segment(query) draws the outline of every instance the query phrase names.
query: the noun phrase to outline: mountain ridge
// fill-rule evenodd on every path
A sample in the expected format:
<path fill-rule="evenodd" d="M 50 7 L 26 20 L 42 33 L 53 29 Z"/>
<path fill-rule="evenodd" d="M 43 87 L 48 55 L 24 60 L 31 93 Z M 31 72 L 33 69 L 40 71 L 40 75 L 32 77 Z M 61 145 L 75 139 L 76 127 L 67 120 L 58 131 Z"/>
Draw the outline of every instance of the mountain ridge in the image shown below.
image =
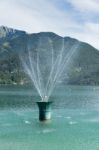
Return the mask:
<path fill-rule="evenodd" d="M 51 39 L 53 41 L 55 49 L 59 49 L 60 43 L 60 42 L 64 37 L 65 42 L 68 42 L 69 47 L 70 46 L 74 44 L 76 42 L 80 42 L 80 45 L 79 52 L 78 56 L 75 60 L 72 67 L 71 68 L 70 72 L 68 73 L 68 84 L 88 85 L 99 85 L 99 51 L 95 48 L 89 44 L 67 36 L 63 37 L 56 34 L 52 32 L 46 32 L 32 33 L 28 33 L 24 31 L 14 29 L 3 26 L 1 26 L 0 29 L 0 84 L 25 84 L 30 83 L 30 81 L 28 77 L 25 74 L 21 67 L 19 59 L 19 55 L 22 53 L 20 52 L 25 53 L 24 50 L 26 49 L 26 45 L 27 41 L 30 41 L 35 49 L 36 45 L 37 47 L 37 41 L 41 38 L 42 40 L 42 38 L 46 39 L 47 37 Z M 67 82 L 65 79 L 64 81 L 63 80 L 64 84 Z"/>

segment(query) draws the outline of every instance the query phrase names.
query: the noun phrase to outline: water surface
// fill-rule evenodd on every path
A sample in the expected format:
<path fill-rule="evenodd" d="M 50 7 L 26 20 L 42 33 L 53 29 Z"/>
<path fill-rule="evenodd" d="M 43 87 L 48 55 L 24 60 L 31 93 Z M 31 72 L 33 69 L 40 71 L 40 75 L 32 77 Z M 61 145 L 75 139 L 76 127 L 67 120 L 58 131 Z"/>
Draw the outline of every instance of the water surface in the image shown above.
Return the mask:
<path fill-rule="evenodd" d="M 66 150 L 99 150 L 99 91 L 99 87 L 92 86 L 69 86 L 59 87 L 54 91 L 52 97 L 49 99 L 54 101 L 53 105 L 52 114 L 52 121 L 48 123 L 44 124 L 43 123 L 39 123 L 38 118 L 38 110 L 36 104 L 35 106 L 35 101 L 39 98 L 35 90 L 30 87 L 25 87 L 5 86 L 7 87 L 1 86 L 0 89 L 0 146 L 0 150 L 34 150 L 32 149 L 39 150 L 61 150 L 59 149 Z"/>

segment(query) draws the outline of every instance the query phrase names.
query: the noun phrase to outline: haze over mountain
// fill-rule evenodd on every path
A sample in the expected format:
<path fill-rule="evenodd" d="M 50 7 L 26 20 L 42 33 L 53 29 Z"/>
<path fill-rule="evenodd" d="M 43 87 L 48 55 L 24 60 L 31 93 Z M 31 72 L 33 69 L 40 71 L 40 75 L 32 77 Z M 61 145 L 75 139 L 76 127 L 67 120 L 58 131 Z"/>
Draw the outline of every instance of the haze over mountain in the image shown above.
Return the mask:
<path fill-rule="evenodd" d="M 31 83 L 30 79 L 28 77 L 24 72 L 22 67 L 21 64 L 19 57 L 22 53 L 23 55 L 28 52 L 27 51 L 26 47 L 28 40 L 32 43 L 33 50 L 35 48 L 37 48 L 37 42 L 40 38 L 47 39 L 45 38 L 50 38 L 53 42 L 54 47 L 56 50 L 59 49 L 60 43 L 60 41 L 64 38 L 52 32 L 42 32 L 33 34 L 29 34 L 24 31 L 20 31 L 15 29 L 13 29 L 3 26 L 1 26 L 0 29 L 0 84 L 24 84 Z M 64 37 L 66 43 L 67 41 L 70 48 L 75 42 L 80 42 L 80 44 L 79 48 L 77 52 L 77 56 L 73 58 L 73 60 L 72 64 L 68 70 L 69 70 L 65 77 L 65 75 L 64 74 L 63 80 L 63 84 L 69 83 L 67 84 L 94 85 L 99 85 L 99 51 L 90 45 L 86 43 L 79 41 L 70 37 Z M 43 44 L 45 44 L 44 41 L 43 39 Z M 46 49 L 47 51 L 50 49 Z"/>

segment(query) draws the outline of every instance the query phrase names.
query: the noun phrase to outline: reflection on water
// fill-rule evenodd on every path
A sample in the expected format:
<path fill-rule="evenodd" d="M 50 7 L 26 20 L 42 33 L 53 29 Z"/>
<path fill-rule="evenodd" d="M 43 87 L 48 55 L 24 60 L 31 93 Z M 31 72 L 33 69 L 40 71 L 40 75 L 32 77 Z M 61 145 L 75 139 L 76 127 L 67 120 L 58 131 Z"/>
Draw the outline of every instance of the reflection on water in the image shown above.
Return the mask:
<path fill-rule="evenodd" d="M 71 109 L 71 108 L 75 109 L 79 108 L 94 109 L 98 109 L 99 107 L 99 87 L 97 86 L 58 86 L 54 91 L 51 97 L 50 96 L 50 100 L 54 101 L 53 106 L 55 108 L 66 108 Z M 37 93 L 35 89 L 33 87 L 19 86 L 1 86 L 0 89 L 0 104 L 1 108 L 8 107 L 26 107 L 24 108 L 29 107 L 36 108 L 35 101 L 41 100 Z"/>
<path fill-rule="evenodd" d="M 40 150 L 60 150 L 60 149 L 64 150 L 68 149 L 69 150 L 98 150 L 99 146 L 99 141 L 98 143 L 99 137 L 99 118 L 98 120 L 99 115 L 99 111 L 92 111 L 84 110 L 76 109 L 78 110 L 72 109 L 67 109 L 69 110 L 63 109 L 53 109 L 53 114 L 52 121 L 49 123 L 43 124 L 45 123 L 40 123 L 38 120 L 38 114 L 36 110 L 28 109 L 7 110 L 6 109 L 0 111 L 0 149 L 3 150 L 7 150 L 11 149 L 18 150 L 31 150 L 35 149 Z M 59 113 L 61 117 L 57 117 Z M 23 115 L 18 115 L 21 114 Z"/>
<path fill-rule="evenodd" d="M 58 87 L 54 92 L 51 98 L 54 102 L 52 112 L 52 118 L 51 122 L 45 124 L 38 121 L 38 112 L 37 107 L 34 102 L 40 98 L 37 95 L 36 91 L 29 87 L 14 87 L 10 86 L 10 88 L 6 86 L 7 87 L 0 87 L 0 144 L 0 150 L 57 150 L 98 150 L 99 148 L 99 91 L 99 87 L 70 86 L 64 87 Z"/>

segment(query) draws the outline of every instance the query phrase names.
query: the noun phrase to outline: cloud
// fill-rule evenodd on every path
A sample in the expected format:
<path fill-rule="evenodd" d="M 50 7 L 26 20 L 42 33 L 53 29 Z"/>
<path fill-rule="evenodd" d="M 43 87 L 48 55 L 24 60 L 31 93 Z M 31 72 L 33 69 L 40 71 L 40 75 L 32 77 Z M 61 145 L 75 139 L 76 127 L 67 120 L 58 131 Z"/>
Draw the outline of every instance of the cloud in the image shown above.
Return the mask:
<path fill-rule="evenodd" d="M 64 18 L 63 14 L 54 7 L 47 1 L 49 0 L 43 0 L 41 3 L 41 0 L 37 0 L 33 2 L 31 0 L 28 2 L 26 2 L 22 0 L 2 0 L 0 3 L 0 14 L 3 14 L 1 15 L 0 16 L 0 23 L 3 24 L 3 23 L 7 25 L 16 26 L 24 28 L 27 28 L 29 32 L 30 31 L 33 29 L 36 32 L 41 30 L 42 29 L 48 30 L 48 28 L 52 27 L 57 28 L 59 23 L 59 25 L 65 24 L 64 23 Z M 66 21 L 68 22 L 67 25 L 70 24 L 69 18 L 67 18 Z M 60 20 L 61 18 L 61 24 L 60 22 L 59 18 Z"/>
<path fill-rule="evenodd" d="M 99 23 L 96 23 L 89 22 L 85 23 L 85 24 L 83 28 L 83 35 L 82 32 L 79 36 L 79 38 L 83 40 L 84 41 L 86 41 L 91 44 L 95 47 L 99 49 Z"/>
<path fill-rule="evenodd" d="M 89 13 L 90 12 L 95 12 L 93 13 L 98 12 L 99 12 L 99 1 L 97 0 L 82 0 L 84 1 L 78 0 L 67 0 L 75 9 L 80 11 Z"/>
<path fill-rule="evenodd" d="M 27 32 L 32 33 L 44 31 L 51 31 L 63 36 L 70 36 L 89 43 L 99 49 L 99 41 L 98 43 L 99 35 L 99 23 L 97 17 L 99 9 L 99 5 L 97 0 L 82 0 L 84 1 L 76 0 L 27 0 L 29 1 L 21 0 L 0 0 L 0 25 L 4 25 L 10 27 L 27 31 Z M 97 19 L 97 22 L 93 21 Z"/>
<path fill-rule="evenodd" d="M 33 32 L 48 31 L 52 31 L 57 33 L 61 35 L 65 35 L 66 31 L 68 35 L 68 32 L 71 27 L 72 29 L 72 24 L 74 29 L 77 27 L 77 23 L 73 19 L 68 12 L 66 13 L 62 12 L 62 10 L 58 9 L 55 5 L 55 3 L 48 2 L 50 1 L 48 0 L 42 0 L 44 1 L 38 0 L 34 1 L 30 0 L 29 1 L 19 0 L 2 0 L 2 2 L 0 6 L 0 14 L 3 14 L 1 15 L 0 16 L 0 23 L 2 24 L 16 28 L 20 28 L 29 32 Z M 64 32 L 65 30 L 65 34 Z"/>

